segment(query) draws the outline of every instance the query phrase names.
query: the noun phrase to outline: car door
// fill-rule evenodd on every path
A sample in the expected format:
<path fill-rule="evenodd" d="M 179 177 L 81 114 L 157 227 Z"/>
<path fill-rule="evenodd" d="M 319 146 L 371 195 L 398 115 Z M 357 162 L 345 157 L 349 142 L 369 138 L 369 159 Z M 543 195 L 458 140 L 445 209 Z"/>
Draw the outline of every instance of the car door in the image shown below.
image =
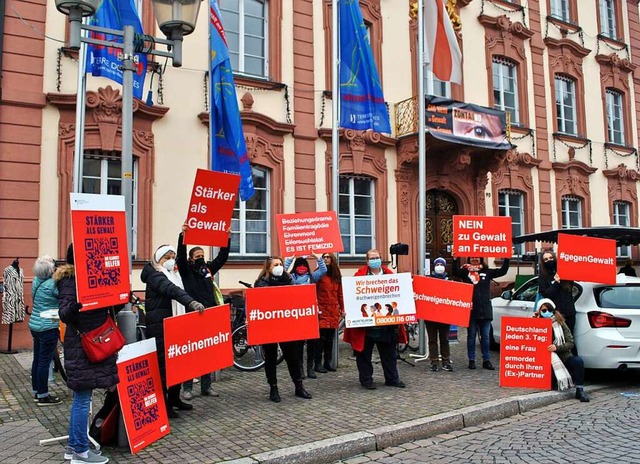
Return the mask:
<path fill-rule="evenodd" d="M 510 292 L 510 295 L 505 295 L 506 291 L 501 297 L 494 298 L 492 301 L 493 309 L 493 320 L 492 324 L 493 328 L 494 338 L 500 338 L 501 326 L 501 319 L 503 316 L 516 317 L 530 317 L 533 315 L 536 296 L 538 292 L 538 278 L 534 277 L 526 282 L 516 290 Z M 503 296 L 510 296 L 507 300 Z"/>

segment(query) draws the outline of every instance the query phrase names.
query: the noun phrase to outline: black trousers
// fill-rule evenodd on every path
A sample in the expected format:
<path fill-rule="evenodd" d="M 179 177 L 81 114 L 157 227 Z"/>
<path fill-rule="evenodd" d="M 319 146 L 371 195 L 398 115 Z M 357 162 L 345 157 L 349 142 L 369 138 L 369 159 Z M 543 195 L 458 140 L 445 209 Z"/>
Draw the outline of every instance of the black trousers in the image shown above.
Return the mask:
<path fill-rule="evenodd" d="M 297 350 L 297 356 L 299 365 L 301 369 L 304 369 L 304 351 L 305 341 L 307 347 L 306 364 L 307 368 L 313 368 L 314 364 L 315 354 L 318 348 L 319 339 L 309 339 L 311 340 L 300 341 Z"/>
<path fill-rule="evenodd" d="M 320 328 L 320 338 L 316 341 L 318 342 L 316 347 L 314 360 L 316 365 L 322 365 L 322 358 L 324 355 L 324 366 L 331 365 L 333 356 L 332 357 L 333 349 L 333 342 L 335 334 L 335 329 L 327 328 Z"/>
<path fill-rule="evenodd" d="M 397 368 L 397 364 L 396 345 L 395 341 L 374 341 L 367 337 L 365 340 L 364 349 L 360 352 L 356 352 L 356 361 L 358 369 L 360 383 L 365 384 L 373 382 L 373 371 L 372 356 L 374 346 L 377 346 L 386 383 L 396 383 L 400 380 Z"/>
<path fill-rule="evenodd" d="M 301 366 L 298 361 L 298 354 L 299 346 L 303 342 L 296 341 L 292 342 L 283 342 L 279 344 L 284 356 L 291 378 L 294 383 L 301 380 Z M 273 343 L 271 344 L 266 344 L 262 346 L 265 359 L 265 373 L 269 385 L 277 385 L 277 353 L 278 343 Z"/>

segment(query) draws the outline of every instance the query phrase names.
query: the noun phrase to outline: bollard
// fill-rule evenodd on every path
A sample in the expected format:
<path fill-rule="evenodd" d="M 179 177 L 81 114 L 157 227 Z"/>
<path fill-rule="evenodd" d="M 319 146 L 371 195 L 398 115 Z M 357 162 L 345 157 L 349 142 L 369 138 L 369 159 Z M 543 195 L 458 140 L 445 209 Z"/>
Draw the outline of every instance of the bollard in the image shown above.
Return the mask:
<path fill-rule="evenodd" d="M 117 315 L 116 318 L 117 324 L 124 337 L 127 344 L 133 343 L 137 341 L 136 327 L 137 317 L 131 308 L 131 304 L 127 304 Z M 126 431 L 122 414 L 120 413 L 118 429 L 118 447 L 128 447 L 128 441 Z M 122 404 L 122 398 L 119 398 L 120 404 Z"/>

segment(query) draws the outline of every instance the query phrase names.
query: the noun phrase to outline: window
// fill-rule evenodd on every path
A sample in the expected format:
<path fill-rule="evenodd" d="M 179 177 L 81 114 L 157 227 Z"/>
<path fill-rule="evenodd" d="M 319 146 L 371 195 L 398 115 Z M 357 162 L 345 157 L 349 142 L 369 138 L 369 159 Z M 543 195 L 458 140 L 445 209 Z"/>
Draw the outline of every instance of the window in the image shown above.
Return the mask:
<path fill-rule="evenodd" d="M 507 216 L 511 217 L 512 223 L 512 236 L 515 237 L 524 234 L 524 196 L 521 192 L 514 190 L 499 190 L 499 216 Z M 514 253 L 520 255 L 524 253 L 524 244 L 514 245 Z"/>
<path fill-rule="evenodd" d="M 109 152 L 98 150 L 92 151 L 85 151 L 83 162 L 82 181 L 82 193 L 116 195 L 122 195 L 121 182 L 121 154 L 115 151 Z M 137 161 L 134 159 L 133 194 L 133 214 L 132 221 L 133 235 L 131 256 L 137 256 L 137 218 L 137 187 L 138 183 L 137 178 Z"/>
<path fill-rule="evenodd" d="M 363 178 L 345 177 L 341 176 L 339 180 L 339 218 L 340 228 L 344 249 L 344 255 L 362 255 L 375 246 L 374 233 L 374 196 L 375 192 L 374 183 L 371 179 Z"/>
<path fill-rule="evenodd" d="M 425 88 L 427 92 L 431 91 L 430 95 L 446 98 L 451 98 L 451 83 L 439 80 L 430 70 L 425 73 Z"/>
<path fill-rule="evenodd" d="M 220 4 L 221 19 L 225 29 L 232 67 L 235 72 L 258 76 L 268 76 L 268 59 L 267 54 L 268 46 L 267 41 L 268 21 L 267 2 L 258 0 L 228 0 Z"/>
<path fill-rule="evenodd" d="M 247 202 L 237 200 L 232 217 L 232 227 L 230 253 L 238 255 L 265 255 L 269 253 L 270 231 L 269 190 L 269 172 L 263 168 L 252 166 L 252 171 L 255 193 Z"/>
<path fill-rule="evenodd" d="M 582 202 L 580 198 L 572 196 L 562 196 L 562 229 L 578 228 L 582 227 Z"/>
<path fill-rule="evenodd" d="M 622 94 L 612 89 L 607 89 L 606 92 L 607 126 L 608 134 L 608 142 L 620 145 L 625 145 L 624 123 L 623 114 L 623 103 Z"/>
<path fill-rule="evenodd" d="M 602 35 L 612 39 L 617 40 L 617 28 L 616 21 L 615 0 L 599 0 L 600 20 L 600 32 Z"/>
<path fill-rule="evenodd" d="M 516 64 L 503 58 L 495 57 L 492 64 L 493 76 L 494 107 L 510 114 L 511 124 L 518 124 L 519 121 Z"/>
<path fill-rule="evenodd" d="M 557 126 L 558 131 L 566 134 L 577 135 L 576 99 L 575 90 L 575 82 L 567 77 L 561 76 L 555 76 L 555 86 Z"/>
<path fill-rule="evenodd" d="M 614 225 L 627 227 L 630 226 L 630 205 L 628 202 L 618 201 L 614 201 L 613 204 L 613 219 Z M 617 248 L 617 257 L 631 257 L 631 251 L 630 246 L 622 246 Z"/>
<path fill-rule="evenodd" d="M 571 22 L 569 0 L 550 0 L 551 12 L 551 16 L 557 19 L 567 22 Z"/>

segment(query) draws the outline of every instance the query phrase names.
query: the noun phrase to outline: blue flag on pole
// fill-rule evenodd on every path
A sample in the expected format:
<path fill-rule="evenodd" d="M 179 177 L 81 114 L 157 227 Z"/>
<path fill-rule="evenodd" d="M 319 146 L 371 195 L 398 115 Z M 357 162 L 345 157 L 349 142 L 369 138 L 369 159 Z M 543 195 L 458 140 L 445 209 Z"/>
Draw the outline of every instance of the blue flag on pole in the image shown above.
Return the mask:
<path fill-rule="evenodd" d="M 371 129 L 377 132 L 391 133 L 390 124 L 381 84 L 359 5 L 358 0 L 340 0 L 339 18 L 340 80 L 340 127 L 361 130 Z"/>
<path fill-rule="evenodd" d="M 220 14 L 217 0 L 210 0 L 210 75 L 211 103 L 210 107 L 211 139 L 210 143 L 211 153 L 211 170 L 236 174 L 241 176 L 239 191 L 241 200 L 246 201 L 252 197 L 255 191 L 253 183 L 251 167 L 249 162 L 238 105 L 235 86 L 224 29 L 220 20 Z"/>
<path fill-rule="evenodd" d="M 97 26 L 121 31 L 125 25 L 132 25 L 136 33 L 143 34 L 141 22 L 134 4 L 134 0 L 101 0 L 94 16 L 90 17 L 89 25 Z M 98 45 L 89 45 L 87 54 L 86 71 L 94 76 L 102 76 L 122 84 L 122 59 L 117 57 L 123 53 L 121 49 Z M 143 53 L 137 53 L 136 71 L 133 77 L 133 94 L 137 99 L 142 99 L 143 89 L 147 66 L 147 55 Z M 97 39 L 122 43 L 124 39 L 113 35 L 94 32 L 90 32 L 90 36 Z"/>

